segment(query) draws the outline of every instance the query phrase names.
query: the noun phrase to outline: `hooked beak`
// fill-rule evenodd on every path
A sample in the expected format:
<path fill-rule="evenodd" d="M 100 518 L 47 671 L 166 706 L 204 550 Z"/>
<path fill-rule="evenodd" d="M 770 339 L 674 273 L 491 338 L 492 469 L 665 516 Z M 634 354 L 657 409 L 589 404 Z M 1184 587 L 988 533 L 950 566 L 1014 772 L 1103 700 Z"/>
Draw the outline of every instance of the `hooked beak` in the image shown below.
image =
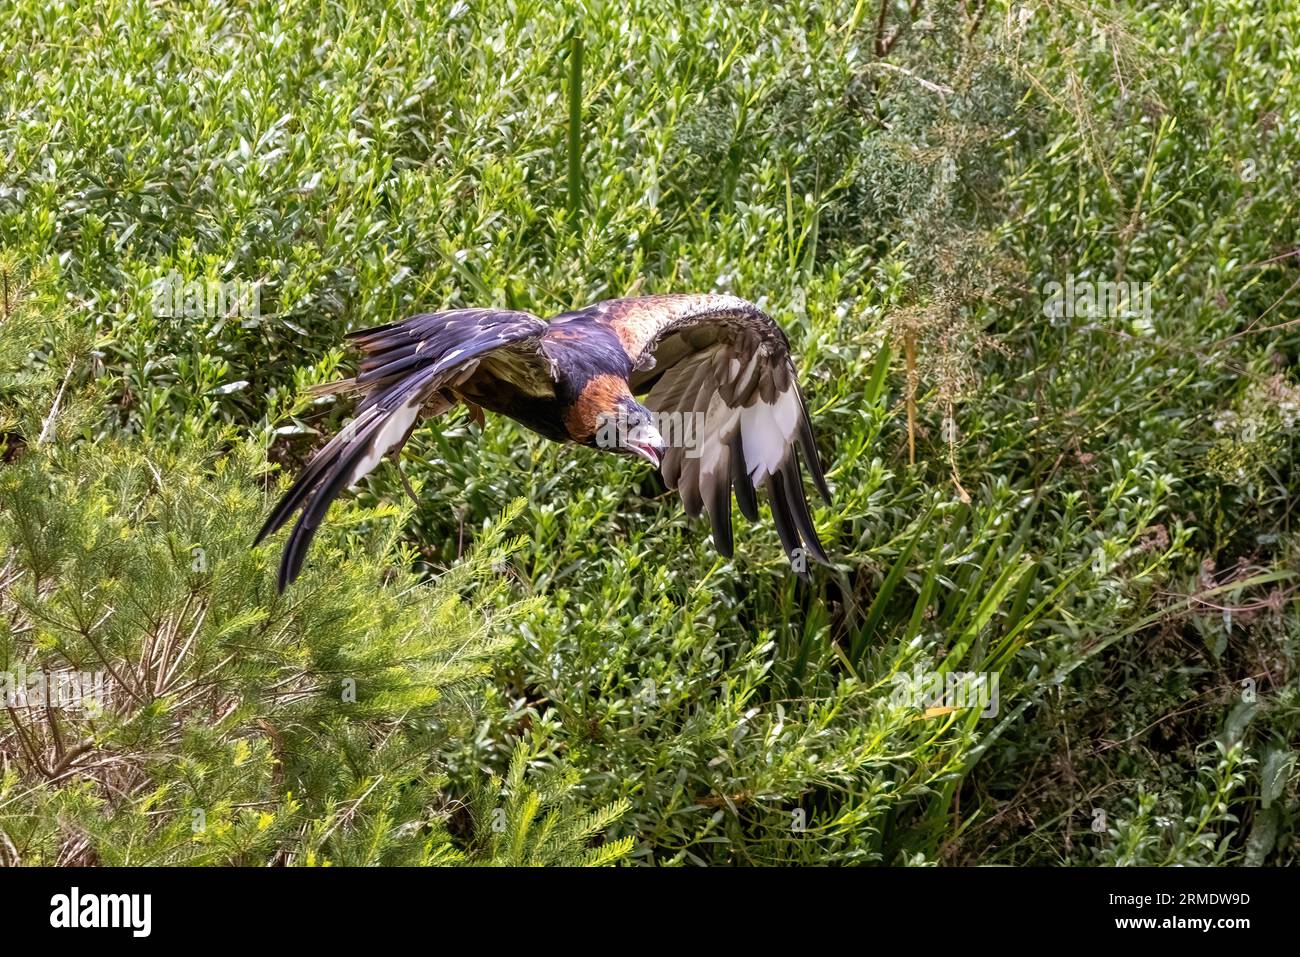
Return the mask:
<path fill-rule="evenodd" d="M 649 462 L 653 467 L 658 468 L 662 459 L 663 449 L 648 444 L 636 443 L 629 443 L 629 449 L 635 454 Z"/>
<path fill-rule="evenodd" d="M 626 448 L 631 452 L 644 459 L 657 469 L 659 467 L 666 449 L 666 445 L 662 437 L 657 430 L 649 426 L 644 426 L 635 430 L 627 437 Z"/>

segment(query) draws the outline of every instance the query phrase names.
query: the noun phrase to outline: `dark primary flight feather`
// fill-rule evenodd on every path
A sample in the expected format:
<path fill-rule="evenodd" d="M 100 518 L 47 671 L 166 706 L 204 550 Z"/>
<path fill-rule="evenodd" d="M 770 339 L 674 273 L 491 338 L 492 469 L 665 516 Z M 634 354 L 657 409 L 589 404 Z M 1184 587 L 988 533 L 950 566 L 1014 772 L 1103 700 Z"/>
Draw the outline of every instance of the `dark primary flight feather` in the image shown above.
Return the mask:
<path fill-rule="evenodd" d="M 725 557 L 732 555 L 731 495 L 748 520 L 758 518 L 757 488 L 766 488 L 778 537 L 797 570 L 804 571 L 803 556 L 829 562 L 814 526 L 802 483 L 801 461 L 827 503 L 831 500 L 784 332 L 766 314 L 744 299 L 717 295 L 665 295 L 605 301 L 545 321 L 522 311 L 463 309 L 415 315 L 403 321 L 348 334 L 363 355 L 355 378 L 327 386 L 324 391 L 360 393 L 355 417 L 314 456 L 267 519 L 255 542 L 260 542 L 301 511 L 281 558 L 278 586 L 282 592 L 301 572 L 308 548 L 334 497 L 372 471 L 385 456 L 397 454 L 420 419 L 438 415 L 458 402 L 505 415 L 552 439 L 593 445 L 604 417 L 624 412 L 638 394 L 656 418 L 684 429 L 662 452 L 660 466 L 667 485 L 678 490 L 688 514 L 709 513 L 716 547 Z"/>

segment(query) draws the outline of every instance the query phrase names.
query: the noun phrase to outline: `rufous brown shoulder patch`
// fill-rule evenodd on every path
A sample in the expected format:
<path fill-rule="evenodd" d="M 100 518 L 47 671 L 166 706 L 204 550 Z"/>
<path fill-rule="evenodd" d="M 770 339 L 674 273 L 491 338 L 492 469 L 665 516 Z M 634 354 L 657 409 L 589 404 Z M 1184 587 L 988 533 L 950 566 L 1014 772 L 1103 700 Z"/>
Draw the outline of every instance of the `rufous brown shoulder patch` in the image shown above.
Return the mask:
<path fill-rule="evenodd" d="M 577 399 L 565 414 L 564 420 L 566 429 L 575 442 L 586 442 L 594 436 L 600 424 L 600 415 L 614 411 L 620 399 L 631 397 L 627 382 L 617 374 L 600 374 L 590 379 L 583 387 Z"/>

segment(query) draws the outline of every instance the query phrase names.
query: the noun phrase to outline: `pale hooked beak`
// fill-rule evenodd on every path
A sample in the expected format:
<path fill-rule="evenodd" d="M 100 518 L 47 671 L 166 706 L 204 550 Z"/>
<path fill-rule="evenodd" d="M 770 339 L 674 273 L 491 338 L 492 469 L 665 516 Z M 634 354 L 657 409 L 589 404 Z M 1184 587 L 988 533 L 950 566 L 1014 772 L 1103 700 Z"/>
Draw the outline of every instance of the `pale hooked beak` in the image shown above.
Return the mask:
<path fill-rule="evenodd" d="M 666 445 L 661 434 L 652 425 L 644 425 L 633 429 L 629 432 L 626 442 L 626 448 L 630 451 L 649 462 L 655 469 L 659 467 L 666 449 Z"/>

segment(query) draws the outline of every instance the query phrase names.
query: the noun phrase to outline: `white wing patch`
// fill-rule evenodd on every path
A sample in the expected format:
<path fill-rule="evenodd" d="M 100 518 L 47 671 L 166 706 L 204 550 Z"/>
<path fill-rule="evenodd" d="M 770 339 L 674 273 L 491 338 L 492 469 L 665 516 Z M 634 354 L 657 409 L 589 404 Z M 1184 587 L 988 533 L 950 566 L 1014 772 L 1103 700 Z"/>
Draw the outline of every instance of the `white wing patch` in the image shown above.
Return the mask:
<path fill-rule="evenodd" d="M 769 404 L 759 399 L 741 411 L 740 419 L 743 449 L 751 480 L 756 486 L 778 471 L 794 436 L 799 414 L 799 403 L 792 383 L 790 388 L 776 397 L 776 402 Z"/>

